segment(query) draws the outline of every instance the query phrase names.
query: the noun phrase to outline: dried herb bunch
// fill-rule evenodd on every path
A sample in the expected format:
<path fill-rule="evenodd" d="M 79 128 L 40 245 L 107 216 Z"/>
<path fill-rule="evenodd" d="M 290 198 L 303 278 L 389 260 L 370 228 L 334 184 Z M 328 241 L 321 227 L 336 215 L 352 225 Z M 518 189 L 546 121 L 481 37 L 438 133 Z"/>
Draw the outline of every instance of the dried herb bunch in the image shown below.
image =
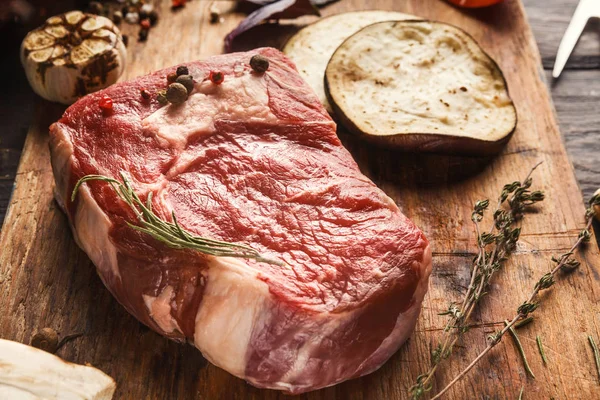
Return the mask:
<path fill-rule="evenodd" d="M 517 308 L 516 313 L 510 322 L 506 323 L 504 328 L 488 337 L 488 345 L 476 358 L 445 387 L 431 399 L 433 400 L 438 399 L 463 377 L 493 348 L 501 341 L 504 335 L 516 324 L 520 321 L 525 319 L 538 308 L 541 300 L 538 296 L 540 291 L 549 289 L 556 283 L 555 279 L 559 272 L 568 273 L 579 267 L 580 263 L 572 257 L 575 251 L 590 240 L 591 234 L 590 230 L 594 216 L 594 207 L 600 206 L 600 194 L 596 194 L 590 200 L 585 215 L 585 228 L 579 232 L 577 239 L 569 250 L 560 256 L 551 258 L 553 264 L 552 269 L 541 277 L 536 283 L 529 297 Z"/>
<path fill-rule="evenodd" d="M 259 252 L 248 246 L 196 236 L 185 230 L 178 224 L 175 214 L 171 213 L 173 222 L 164 221 L 152 211 L 152 191 L 148 194 L 146 203 L 142 202 L 123 173 L 121 173 L 122 182 L 104 175 L 87 175 L 83 177 L 76 183 L 71 196 L 71 201 L 74 201 L 79 188 L 83 183 L 94 180 L 99 180 L 109 183 L 125 203 L 131 208 L 138 218 L 139 226 L 128 222 L 128 227 L 147 234 L 168 246 L 177 249 L 192 249 L 210 255 L 220 257 L 228 257 L 245 258 L 282 266 L 281 262 L 263 257 Z"/>
<path fill-rule="evenodd" d="M 529 191 L 532 184 L 531 174 L 539 164 L 536 164 L 522 182 L 518 181 L 505 185 L 498 199 L 496 207 L 493 213 L 493 223 L 489 231 L 482 231 L 481 226 L 485 211 L 489 208 L 489 200 L 482 200 L 475 203 L 471 217 L 477 235 L 478 253 L 474 259 L 469 286 L 461 304 L 451 303 L 447 311 L 439 314 L 448 316 L 448 321 L 444 329 L 444 333 L 439 343 L 432 352 L 431 359 L 432 365 L 428 371 L 418 376 L 416 382 L 409 390 L 412 399 L 418 399 L 432 389 L 431 381 L 440 363 L 451 355 L 454 346 L 469 329 L 469 319 L 473 311 L 482 297 L 486 295 L 488 287 L 492 278 L 514 251 L 522 229 L 516 226 L 522 218 L 528 207 L 544 199 L 544 194 L 540 191 Z"/>

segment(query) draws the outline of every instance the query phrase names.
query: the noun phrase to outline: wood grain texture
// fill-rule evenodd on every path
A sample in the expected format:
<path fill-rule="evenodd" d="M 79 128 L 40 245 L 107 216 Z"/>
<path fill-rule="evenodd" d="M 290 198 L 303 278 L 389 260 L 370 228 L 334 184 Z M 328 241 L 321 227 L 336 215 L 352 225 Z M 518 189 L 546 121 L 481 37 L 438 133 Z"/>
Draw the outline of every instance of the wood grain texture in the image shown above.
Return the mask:
<path fill-rule="evenodd" d="M 470 262 L 476 246 L 470 220 L 471 204 L 478 199 L 496 196 L 503 184 L 524 176 L 537 161 L 545 161 L 534 174 L 534 187 L 545 190 L 549 198 L 524 220 L 522 237 L 517 254 L 497 278 L 474 318 L 483 326 L 471 330 L 437 376 L 434 389 L 440 389 L 486 345 L 486 335 L 496 330 L 503 319 L 511 317 L 539 277 L 548 270 L 550 256 L 567 250 L 583 224 L 584 204 L 557 126 L 555 115 L 544 83 L 540 57 L 518 0 L 507 0 L 492 13 L 464 13 L 438 0 L 393 1 L 344 0 L 326 9 L 324 14 L 360 9 L 393 9 L 459 25 L 473 36 L 503 68 L 521 120 L 514 137 L 500 156 L 488 161 L 402 155 L 369 147 L 341 132 L 342 139 L 362 168 L 430 238 L 434 254 L 433 274 L 416 331 L 407 344 L 378 371 L 366 377 L 294 398 L 299 399 L 404 399 L 416 376 L 428 367 L 429 354 L 441 332 L 445 319 L 436 314 L 460 298 L 468 283 Z M 49 325 L 63 335 L 81 331 L 85 335 L 65 345 L 58 354 L 68 360 L 80 363 L 89 362 L 113 376 L 118 384 L 117 399 L 279 399 L 288 397 L 277 392 L 256 389 L 206 362 L 194 348 L 173 343 L 146 329 L 120 307 L 103 286 L 86 255 L 74 244 L 65 218 L 52 199 L 53 180 L 49 164 L 46 127 L 62 113 L 62 108 L 40 102 L 25 144 L 12 200 L 0 238 L 0 336 L 28 343 L 35 330 Z M 526 399 L 600 399 L 600 389 L 586 335 L 598 337 L 600 254 L 594 245 L 580 258 L 583 267 L 561 280 L 553 290 L 543 295 L 544 301 L 535 322 L 518 331 L 537 379 L 528 379 L 514 345 L 506 339 L 448 394 L 447 399 L 516 399 L 523 385 Z M 165 66 L 220 53 L 223 35 L 238 23 L 240 14 L 227 14 L 223 25 L 208 24 L 208 1 L 195 1 L 179 12 L 171 15 L 166 1 L 162 7 L 163 19 L 144 45 L 133 42 L 129 49 L 129 66 L 124 80 Z M 238 46 L 265 44 L 268 33 L 286 35 L 296 28 L 267 26 L 253 30 Z M 543 337 L 550 364 L 544 368 L 535 345 L 536 333 Z M 234 5 L 224 1 L 217 4 L 224 11 Z"/>

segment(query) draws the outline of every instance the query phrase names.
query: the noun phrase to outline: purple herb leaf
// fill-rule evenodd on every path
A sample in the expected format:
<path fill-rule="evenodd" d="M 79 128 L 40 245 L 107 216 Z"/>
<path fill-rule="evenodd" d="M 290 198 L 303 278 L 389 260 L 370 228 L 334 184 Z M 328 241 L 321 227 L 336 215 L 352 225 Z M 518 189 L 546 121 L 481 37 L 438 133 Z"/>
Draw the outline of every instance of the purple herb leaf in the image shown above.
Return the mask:
<path fill-rule="evenodd" d="M 241 0 L 243 1 L 254 4 L 262 6 L 276 2 L 278 0 Z M 338 0 L 310 0 L 311 3 L 316 6 L 321 7 L 333 2 L 340 1 Z"/>
<path fill-rule="evenodd" d="M 318 7 L 322 7 L 329 4 L 340 0 L 311 0 L 311 3 L 314 5 Z M 262 1 L 260 0 L 253 0 L 256 1 Z M 261 0 L 263 1 L 265 0 Z"/>
<path fill-rule="evenodd" d="M 305 15 L 320 15 L 318 9 L 312 4 L 311 0 L 281 0 L 265 5 L 250 14 L 231 32 L 225 37 L 225 51 L 230 52 L 234 40 L 237 36 L 267 20 L 290 19 Z M 253 0 L 250 2 L 259 1 L 263 0 Z"/>
<path fill-rule="evenodd" d="M 243 0 L 243 1 L 251 3 L 262 6 L 263 6 L 274 2 L 278 0 Z"/>

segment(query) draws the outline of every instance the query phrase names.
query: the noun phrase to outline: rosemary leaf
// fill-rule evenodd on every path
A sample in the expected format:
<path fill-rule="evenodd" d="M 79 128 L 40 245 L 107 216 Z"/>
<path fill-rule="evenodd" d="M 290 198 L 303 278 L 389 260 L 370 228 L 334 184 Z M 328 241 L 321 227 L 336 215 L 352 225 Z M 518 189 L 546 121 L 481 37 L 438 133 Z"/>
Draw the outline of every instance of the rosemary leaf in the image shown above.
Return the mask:
<path fill-rule="evenodd" d="M 596 367 L 599 378 L 600 380 L 600 353 L 598 348 L 592 336 L 588 336 L 588 340 L 593 351 Z"/>
<path fill-rule="evenodd" d="M 523 399 L 524 387 L 523 385 L 520 390 L 520 391 L 519 395 L 518 400 L 522 400 Z"/>
<path fill-rule="evenodd" d="M 251 259 L 261 262 L 283 266 L 284 264 L 276 260 L 272 260 L 262 256 L 259 252 L 248 246 L 197 236 L 185 230 L 180 226 L 174 213 L 172 213 L 172 223 L 158 217 L 152 210 L 152 191 L 148 194 L 146 203 L 142 202 L 123 173 L 121 173 L 122 182 L 112 178 L 101 175 L 87 175 L 81 178 L 75 185 L 70 200 L 74 201 L 81 185 L 88 181 L 97 180 L 109 183 L 123 201 L 128 205 L 138 218 L 138 224 L 127 222 L 128 226 L 135 230 L 146 234 L 174 249 L 189 249 L 217 257 L 231 257 Z"/>
<path fill-rule="evenodd" d="M 531 377 L 535 379 L 535 376 L 529 365 L 523 348 L 519 338 L 515 330 L 512 326 L 510 326 L 508 321 L 504 321 L 506 327 L 508 327 L 510 335 L 512 336 L 520 354 L 526 371 Z"/>
<path fill-rule="evenodd" d="M 536 340 L 538 348 L 540 354 L 544 365 L 547 365 L 547 359 L 543 348 L 542 341 L 541 337 L 538 334 L 536 337 Z"/>
<path fill-rule="evenodd" d="M 533 321 L 533 317 L 531 316 L 517 322 L 514 326 L 515 329 L 518 329 L 522 327 L 527 325 Z"/>

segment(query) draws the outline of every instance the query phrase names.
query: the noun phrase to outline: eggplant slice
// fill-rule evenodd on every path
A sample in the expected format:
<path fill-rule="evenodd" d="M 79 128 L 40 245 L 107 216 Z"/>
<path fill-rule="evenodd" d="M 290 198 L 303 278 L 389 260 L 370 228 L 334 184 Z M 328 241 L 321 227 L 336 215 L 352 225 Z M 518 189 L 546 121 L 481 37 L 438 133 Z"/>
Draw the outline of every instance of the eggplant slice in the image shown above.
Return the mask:
<path fill-rule="evenodd" d="M 479 46 L 472 37 L 460 29 L 443 23 L 428 21 L 387 21 L 369 25 L 347 39 L 337 49 L 326 67 L 325 88 L 328 99 L 341 123 L 349 130 L 372 142 L 408 151 L 481 156 L 499 153 L 514 131 L 517 120 L 516 110 L 509 96 L 506 82 L 499 67 Z"/>
<path fill-rule="evenodd" d="M 313 89 L 328 112 L 332 115 L 333 111 L 327 100 L 324 89 L 324 75 L 327 64 L 335 51 L 347 38 L 366 26 L 377 22 L 394 20 L 417 19 L 417 17 L 397 12 L 373 10 L 343 13 L 323 18 L 303 28 L 290 38 L 284 47 L 283 52 L 294 61 L 300 74 Z"/>

